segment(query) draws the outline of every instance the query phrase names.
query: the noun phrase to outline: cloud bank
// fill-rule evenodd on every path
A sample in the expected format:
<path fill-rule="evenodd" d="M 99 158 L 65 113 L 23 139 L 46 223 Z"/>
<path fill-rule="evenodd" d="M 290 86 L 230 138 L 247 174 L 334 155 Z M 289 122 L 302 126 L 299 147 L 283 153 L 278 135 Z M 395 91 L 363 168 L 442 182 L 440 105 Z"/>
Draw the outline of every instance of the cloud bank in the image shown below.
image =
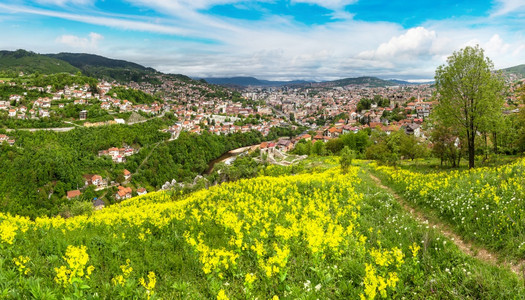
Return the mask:
<path fill-rule="evenodd" d="M 447 56 L 467 45 L 479 44 L 499 68 L 525 63 L 525 39 L 520 29 L 525 21 L 507 17 L 512 13 L 518 13 L 524 9 L 521 1 L 499 0 L 483 17 L 467 17 L 424 21 L 418 27 L 406 28 L 394 22 L 355 20 L 350 10 L 357 0 L 290 0 L 287 5 L 307 4 L 332 11 L 331 16 L 344 16 L 322 23 L 306 24 L 297 20 L 293 15 L 271 13 L 261 10 L 260 17 L 252 19 L 213 14 L 208 11 L 218 5 L 242 6 L 272 3 L 274 1 L 210 0 L 181 0 L 175 1 L 153 0 L 124 0 L 129 10 L 135 9 L 137 13 L 120 14 L 99 8 L 100 3 L 93 0 L 40 0 L 41 6 L 36 7 L 22 1 L 0 4 L 0 8 L 7 15 L 25 19 L 38 17 L 46 20 L 71 22 L 78 25 L 88 32 L 59 27 L 44 28 L 29 38 L 14 34 L 0 33 L 4 37 L 0 43 L 2 48 L 23 47 L 38 51 L 66 51 L 73 50 L 92 51 L 109 57 L 130 60 L 166 72 L 179 73 L 199 77 L 238 76 L 255 76 L 265 79 L 311 79 L 318 80 L 367 75 L 395 78 L 426 79 L 432 78 L 436 67 L 445 62 Z"/>

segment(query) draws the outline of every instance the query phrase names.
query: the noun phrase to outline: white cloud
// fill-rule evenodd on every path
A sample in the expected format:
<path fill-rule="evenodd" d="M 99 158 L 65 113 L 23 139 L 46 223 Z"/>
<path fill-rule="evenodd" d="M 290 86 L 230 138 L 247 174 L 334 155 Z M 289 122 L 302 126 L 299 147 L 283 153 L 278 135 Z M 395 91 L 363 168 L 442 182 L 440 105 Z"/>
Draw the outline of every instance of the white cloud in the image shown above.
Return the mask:
<path fill-rule="evenodd" d="M 254 1 L 246 0 L 124 0 L 141 8 L 152 9 L 161 13 L 155 18 L 85 10 L 80 15 L 77 9 L 63 12 L 0 3 L 0 9 L 24 19 L 36 15 L 63 19 L 106 27 L 105 31 L 95 30 L 106 35 L 105 43 L 100 43 L 101 38 L 95 35 L 86 36 L 64 35 L 55 40 L 61 44 L 110 57 L 129 60 L 164 71 L 202 77 L 247 75 L 260 77 L 264 79 L 313 79 L 317 80 L 368 75 L 395 78 L 432 78 L 436 67 L 446 61 L 446 57 L 468 44 L 480 44 L 498 68 L 525 63 L 525 38 L 521 33 L 509 34 L 509 29 L 499 18 L 451 19 L 425 22 L 421 27 L 406 29 L 395 23 L 381 22 L 368 22 L 353 20 L 350 15 L 337 16 L 345 11 L 340 8 L 355 1 L 290 0 L 290 3 L 308 3 L 320 5 L 333 10 L 333 21 L 322 25 L 306 25 L 296 21 L 290 16 L 263 15 L 261 19 L 251 21 L 214 16 L 201 11 L 215 5 L 226 4 L 252 5 Z M 0 33 L 0 46 L 11 49 L 16 46 L 37 51 L 56 52 L 63 50 L 55 44 L 52 49 L 47 41 L 56 38 L 55 31 L 45 28 L 30 38 L 16 36 L 10 32 Z M 135 32 L 136 38 L 122 37 L 118 34 L 123 30 Z M 161 34 L 140 34 L 140 32 Z M 57 2 L 61 0 L 41 0 Z M 51 36 L 43 37 L 44 32 Z"/>
<path fill-rule="evenodd" d="M 52 5 L 63 6 L 67 4 L 79 5 L 83 5 L 92 4 L 94 0 L 37 0 L 36 2 L 41 4 L 48 5 Z"/>
<path fill-rule="evenodd" d="M 420 56 L 431 56 L 435 55 L 434 51 L 441 47 L 433 47 L 434 43 L 437 43 L 438 40 L 436 32 L 432 30 L 428 30 L 423 27 L 410 28 L 406 33 L 393 37 L 387 42 L 381 44 L 376 50 L 360 52 L 359 57 L 366 59 L 374 59 L 385 60 L 405 58 L 406 59 L 414 59 Z"/>
<path fill-rule="evenodd" d="M 491 16 L 495 17 L 505 15 L 514 12 L 523 8 L 525 8 L 525 2 L 522 0 L 496 0 L 497 4 L 495 9 L 492 13 Z"/>
<path fill-rule="evenodd" d="M 494 34 L 490 39 L 483 47 L 486 51 L 488 55 L 503 55 L 507 53 L 510 50 L 511 46 L 510 44 L 504 42 L 502 38 L 497 34 Z"/>
<path fill-rule="evenodd" d="M 72 48 L 87 50 L 93 50 L 97 48 L 100 41 L 104 39 L 104 37 L 97 33 L 91 32 L 88 36 L 83 38 L 73 35 L 62 35 L 56 39 L 57 42 L 68 46 Z"/>
<path fill-rule="evenodd" d="M 197 32 L 197 30 L 192 31 L 183 29 L 177 26 L 162 25 L 152 22 L 148 22 L 129 19 L 112 17 L 87 15 L 81 15 L 72 13 L 68 13 L 49 10 L 32 8 L 21 6 L 8 5 L 0 3 L 0 9 L 8 12 L 17 13 L 21 13 L 51 17 L 53 17 L 85 23 L 127 30 L 142 31 L 159 33 L 177 35 L 186 35 Z"/>
<path fill-rule="evenodd" d="M 330 9 L 337 10 L 342 8 L 346 6 L 357 2 L 357 0 L 291 0 L 292 3 L 302 3 L 313 4 Z"/>

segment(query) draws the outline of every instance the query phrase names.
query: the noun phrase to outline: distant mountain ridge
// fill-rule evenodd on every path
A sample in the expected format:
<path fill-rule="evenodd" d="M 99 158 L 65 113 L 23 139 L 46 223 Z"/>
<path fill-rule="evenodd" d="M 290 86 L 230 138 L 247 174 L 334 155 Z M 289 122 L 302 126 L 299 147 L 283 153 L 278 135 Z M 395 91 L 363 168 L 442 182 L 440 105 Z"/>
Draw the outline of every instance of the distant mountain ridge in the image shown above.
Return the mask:
<path fill-rule="evenodd" d="M 128 81 L 159 83 L 156 77 L 160 75 L 172 77 L 179 80 L 188 81 L 192 80 L 189 76 L 177 74 L 164 74 L 150 67 L 146 67 L 139 64 L 123 60 L 114 59 L 92 54 L 80 53 L 39 54 L 34 52 L 19 49 L 15 51 L 0 50 L 0 72 L 25 73 L 31 73 L 38 72 L 43 74 L 62 73 L 60 72 L 74 73 L 81 72 L 85 75 L 101 79 L 114 80 L 121 82 L 130 82 Z M 261 80 L 254 77 L 242 76 L 235 77 L 217 77 L 203 78 L 207 83 L 233 87 L 246 87 L 250 86 L 271 87 L 289 86 L 296 87 L 341 87 L 355 85 L 373 87 L 384 87 L 400 85 L 429 84 L 434 82 L 417 83 L 394 79 L 386 80 L 375 77 L 367 76 L 352 78 L 345 78 L 336 80 L 320 82 L 301 80 L 281 81 Z M 525 78 L 525 64 L 500 70 L 508 74 L 516 74 Z"/>
<path fill-rule="evenodd" d="M 247 87 L 251 86 L 258 87 L 278 87 L 282 86 L 301 87 L 305 87 L 309 86 L 314 87 L 342 87 L 352 85 L 356 85 L 374 87 L 381 87 L 403 85 L 412 85 L 433 83 L 431 81 L 422 83 L 416 83 L 394 79 L 386 80 L 375 77 L 370 77 L 362 76 L 364 77 L 347 78 L 329 81 L 325 81 L 319 82 L 302 80 L 288 81 L 281 81 L 261 80 L 254 77 L 220 77 L 202 78 L 207 82 L 211 84 L 234 87 Z"/>
<path fill-rule="evenodd" d="M 337 80 L 315 83 L 312 84 L 312 87 L 342 87 L 352 85 L 356 85 L 372 87 L 377 87 L 394 86 L 399 84 L 386 80 L 380 79 L 376 77 L 363 76 L 363 77 L 350 78 L 346 78 Z"/>
<path fill-rule="evenodd" d="M 240 76 L 236 77 L 220 77 L 202 78 L 207 82 L 211 84 L 230 86 L 238 86 L 242 87 L 253 86 L 280 86 L 300 84 L 307 84 L 311 82 L 302 80 L 286 81 L 279 81 L 261 80 L 254 77 L 243 77 Z"/>

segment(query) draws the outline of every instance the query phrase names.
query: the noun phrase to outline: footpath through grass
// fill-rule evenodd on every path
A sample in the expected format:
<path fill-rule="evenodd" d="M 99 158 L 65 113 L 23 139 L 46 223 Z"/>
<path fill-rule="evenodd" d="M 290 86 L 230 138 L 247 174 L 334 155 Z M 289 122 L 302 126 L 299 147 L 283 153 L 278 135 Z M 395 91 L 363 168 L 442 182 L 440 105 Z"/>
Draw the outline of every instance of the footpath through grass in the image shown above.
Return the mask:
<path fill-rule="evenodd" d="M 402 168 L 379 166 L 374 163 L 369 164 L 374 173 L 412 204 L 423 209 L 426 213 L 435 217 L 448 224 L 459 234 L 467 240 L 473 241 L 477 244 L 498 253 L 502 259 L 511 259 L 517 261 L 525 260 L 525 160 L 520 159 L 510 164 L 492 167 L 486 167 L 460 171 L 456 170 L 426 173 L 418 172 Z"/>
<path fill-rule="evenodd" d="M 383 246 L 397 245 L 403 248 L 411 243 L 415 243 L 421 246 L 419 262 L 414 268 L 411 278 L 405 278 L 406 290 L 401 294 L 409 299 L 413 298 L 422 299 L 507 299 L 520 298 L 524 296 L 523 281 L 506 268 L 501 268 L 487 264 L 460 251 L 456 245 L 437 230 L 427 224 L 416 221 L 414 217 L 402 207 L 394 197 L 371 180 L 367 172 L 363 171 L 361 175 L 363 179 L 362 188 L 366 193 L 361 211 L 363 228 L 369 227 L 374 228 L 372 235 L 379 230 Z"/>
<path fill-rule="evenodd" d="M 390 194 L 377 186 L 362 168 L 354 166 L 344 175 L 335 165 L 333 158 L 304 161 L 301 167 L 276 167 L 267 171 L 281 176 L 266 176 L 224 184 L 183 196 L 160 192 L 131 199 L 88 216 L 31 220 L 0 214 L 0 298 L 15 299 L 216 299 L 377 299 L 381 298 L 486 299 L 525 298 L 523 282 L 509 270 L 488 265 L 459 251 L 454 244 L 428 225 L 419 223 L 406 213 Z"/>

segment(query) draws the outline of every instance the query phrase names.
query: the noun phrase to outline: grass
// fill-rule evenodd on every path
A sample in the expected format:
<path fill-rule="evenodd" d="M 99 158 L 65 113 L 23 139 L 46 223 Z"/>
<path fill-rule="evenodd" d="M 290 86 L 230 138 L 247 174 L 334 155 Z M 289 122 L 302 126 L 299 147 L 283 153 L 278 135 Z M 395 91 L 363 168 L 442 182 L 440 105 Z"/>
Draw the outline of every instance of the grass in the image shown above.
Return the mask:
<path fill-rule="evenodd" d="M 396 191 L 403 195 L 405 199 L 420 208 L 428 214 L 451 226 L 453 230 L 465 239 L 499 254 L 502 259 L 521 260 L 525 259 L 525 211 L 523 203 L 525 196 L 523 178 L 525 174 L 524 160 L 518 160 L 511 164 L 479 168 L 471 170 L 455 170 L 436 172 L 419 172 L 409 168 L 372 167 L 373 172 Z"/>
<path fill-rule="evenodd" d="M 360 187 L 365 194 L 361 212 L 363 216 L 361 226 L 367 228 L 381 229 L 381 243 L 386 247 L 397 245 L 404 248 L 414 242 L 421 246 L 421 258 L 416 275 L 410 278 L 404 278 L 404 282 L 411 282 L 398 292 L 407 298 L 428 299 L 494 299 L 519 298 L 524 297 L 523 282 L 507 269 L 499 268 L 480 261 L 461 252 L 452 242 L 437 231 L 424 224 L 418 223 L 407 213 L 391 195 L 375 185 L 366 173 L 362 173 L 363 182 Z"/>
<path fill-rule="evenodd" d="M 466 159 L 462 159 L 460 163 L 459 167 L 454 168 L 447 164 L 441 165 L 440 159 L 436 158 L 423 158 L 425 159 L 406 160 L 402 160 L 398 163 L 397 167 L 415 172 L 424 173 L 429 173 L 446 171 L 461 170 L 468 170 L 468 162 Z M 510 155 L 500 155 L 496 156 L 491 156 L 488 161 L 483 161 L 483 157 L 478 156 L 476 160 L 476 167 L 493 167 L 505 165 L 513 162 L 520 158 L 520 156 Z"/>
<path fill-rule="evenodd" d="M 525 298 L 523 282 L 507 269 L 491 266 L 466 255 L 437 231 L 412 219 L 392 196 L 374 184 L 363 167 L 351 167 L 347 174 L 341 174 L 335 158 L 314 157 L 300 163 L 302 168 L 276 166 L 275 177 L 262 177 L 230 183 L 195 192 L 186 196 L 160 192 L 134 198 L 87 216 L 74 217 L 67 219 L 38 219 L 34 222 L 16 217 L 0 214 L 0 297 L 15 299 L 27 298 L 60 299 L 67 297 L 82 299 L 174 299 L 208 299 L 223 295 L 232 299 L 267 299 L 277 296 L 281 299 L 337 299 L 378 298 L 489 299 Z M 58 282 L 56 269 L 70 270 L 71 282 Z M 21 256 L 29 258 L 23 268 L 14 261 Z M 95 268 L 87 279 L 89 265 Z"/>

